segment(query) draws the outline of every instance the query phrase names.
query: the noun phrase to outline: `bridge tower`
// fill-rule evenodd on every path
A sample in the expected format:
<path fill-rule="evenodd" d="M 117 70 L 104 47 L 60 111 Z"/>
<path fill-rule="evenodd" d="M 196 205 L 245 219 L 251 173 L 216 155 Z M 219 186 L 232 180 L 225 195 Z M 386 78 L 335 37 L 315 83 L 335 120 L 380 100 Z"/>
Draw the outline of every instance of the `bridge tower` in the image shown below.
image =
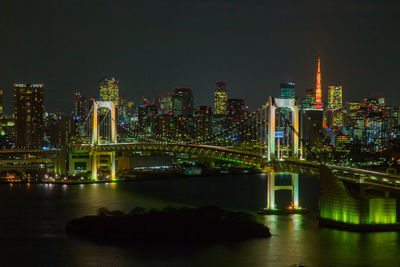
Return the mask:
<path fill-rule="evenodd" d="M 292 117 L 292 125 L 293 129 L 292 134 L 292 149 L 293 157 L 301 158 L 301 151 L 299 148 L 299 107 L 296 98 L 284 99 L 269 97 L 268 102 L 269 111 L 268 118 L 268 122 L 269 126 L 267 139 L 268 148 L 267 157 L 270 162 L 275 156 L 275 142 L 276 136 L 275 138 L 276 128 L 276 110 L 280 108 L 289 108 L 292 112 L 291 111 Z"/>
<path fill-rule="evenodd" d="M 98 175 L 97 171 L 99 167 L 105 166 L 109 167 L 110 171 L 110 179 L 114 180 L 116 176 L 116 158 L 115 151 L 111 152 L 100 153 L 96 151 L 96 146 L 101 145 L 101 141 L 99 137 L 98 116 L 98 112 L 99 108 L 107 108 L 110 113 L 110 124 L 108 124 L 110 127 L 111 136 L 111 141 L 107 143 L 117 143 L 116 119 L 116 115 L 115 104 L 111 101 L 99 101 L 93 100 L 93 110 L 92 129 L 91 144 L 92 150 L 90 154 L 91 163 L 92 179 L 97 180 Z M 101 156 L 109 156 L 109 162 L 100 162 Z"/>

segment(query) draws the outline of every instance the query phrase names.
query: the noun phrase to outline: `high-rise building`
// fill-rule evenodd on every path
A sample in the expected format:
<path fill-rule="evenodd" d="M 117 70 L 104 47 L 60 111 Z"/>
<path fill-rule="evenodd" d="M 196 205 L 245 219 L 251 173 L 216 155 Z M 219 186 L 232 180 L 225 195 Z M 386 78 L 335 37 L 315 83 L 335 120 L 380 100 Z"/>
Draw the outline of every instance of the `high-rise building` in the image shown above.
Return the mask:
<path fill-rule="evenodd" d="M 85 119 L 88 114 L 88 102 L 87 98 L 82 95 L 80 91 L 76 91 L 75 93 L 74 100 L 74 119 L 78 120 Z"/>
<path fill-rule="evenodd" d="M 226 81 L 222 82 L 223 81 L 217 81 L 214 93 L 214 115 L 226 115 L 227 113 L 227 106 L 228 96 L 227 83 Z"/>
<path fill-rule="evenodd" d="M 138 108 L 138 119 L 140 130 L 142 133 L 147 134 L 151 134 L 152 132 L 152 126 L 154 118 L 157 116 L 158 109 L 157 105 L 140 105 Z"/>
<path fill-rule="evenodd" d="M 285 99 L 291 99 L 295 98 L 295 83 L 292 81 L 288 81 L 284 83 L 280 83 L 280 98 Z"/>
<path fill-rule="evenodd" d="M 342 86 L 328 86 L 328 109 L 331 110 L 338 110 L 342 108 Z"/>
<path fill-rule="evenodd" d="M 193 113 L 193 94 L 190 88 L 176 88 L 173 93 L 172 100 L 173 98 L 173 116 L 177 117 L 179 116 L 188 117 L 192 115 Z"/>
<path fill-rule="evenodd" d="M 80 135 L 83 136 L 85 135 L 85 126 L 83 123 L 85 120 L 88 114 L 88 102 L 87 98 L 82 95 L 80 91 L 76 91 L 74 97 L 74 107 L 73 122 L 72 126 L 75 133 Z"/>
<path fill-rule="evenodd" d="M 43 84 L 34 84 L 14 83 L 14 106 L 15 124 L 16 146 L 21 147 L 39 147 L 42 143 L 44 135 L 44 121 L 43 116 L 44 116 L 43 93 Z"/>
<path fill-rule="evenodd" d="M 307 142 L 310 146 L 315 147 L 321 147 L 323 143 L 323 109 L 306 109 L 301 112 L 301 127 L 302 139 Z"/>
<path fill-rule="evenodd" d="M 305 95 L 305 96 L 302 103 L 303 109 L 307 109 L 314 108 L 315 104 L 315 90 L 312 88 L 306 88 Z"/>
<path fill-rule="evenodd" d="M 228 99 L 227 110 L 227 116 L 233 120 L 238 120 L 242 118 L 247 115 L 247 110 L 245 105 L 245 101 L 242 99 Z"/>
<path fill-rule="evenodd" d="M 160 114 L 166 115 L 170 115 L 172 114 L 173 104 L 172 97 L 171 93 L 167 93 L 163 95 L 159 98 L 160 110 Z"/>
<path fill-rule="evenodd" d="M 119 104 L 119 97 L 120 99 L 119 92 L 119 81 L 117 80 L 114 77 L 110 79 L 103 79 L 100 83 L 100 97 L 101 101 L 113 101 L 116 106 L 120 105 Z"/>
<path fill-rule="evenodd" d="M 199 138 L 210 135 L 212 131 L 211 125 L 212 121 L 212 114 L 211 107 L 209 106 L 201 106 L 197 108 L 196 108 L 194 112 L 195 126 L 195 136 Z"/>
<path fill-rule="evenodd" d="M 318 64 L 316 77 L 316 81 L 315 98 L 315 108 L 320 109 L 324 108 L 323 107 L 322 98 L 321 79 L 320 62 L 320 57 L 318 54 Z"/>

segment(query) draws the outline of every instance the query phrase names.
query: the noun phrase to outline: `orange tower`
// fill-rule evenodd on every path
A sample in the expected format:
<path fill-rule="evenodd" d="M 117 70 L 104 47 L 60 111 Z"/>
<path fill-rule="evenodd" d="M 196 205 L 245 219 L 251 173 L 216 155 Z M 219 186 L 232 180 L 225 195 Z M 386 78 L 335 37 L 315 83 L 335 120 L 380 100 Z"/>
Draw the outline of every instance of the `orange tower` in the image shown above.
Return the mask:
<path fill-rule="evenodd" d="M 319 53 L 321 52 L 318 52 L 318 66 L 316 78 L 316 88 L 315 92 L 316 92 L 315 104 L 315 108 L 323 108 L 322 98 L 321 81 L 320 63 L 320 57 Z"/>

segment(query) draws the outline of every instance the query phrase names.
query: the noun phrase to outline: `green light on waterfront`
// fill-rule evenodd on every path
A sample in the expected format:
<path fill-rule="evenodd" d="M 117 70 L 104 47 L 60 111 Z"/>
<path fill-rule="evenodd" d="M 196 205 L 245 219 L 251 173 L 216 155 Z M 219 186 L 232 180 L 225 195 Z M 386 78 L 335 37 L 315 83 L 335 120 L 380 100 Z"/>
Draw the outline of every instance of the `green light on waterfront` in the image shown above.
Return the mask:
<path fill-rule="evenodd" d="M 396 199 L 378 198 L 373 198 L 368 200 L 357 202 L 357 200 L 353 200 L 353 203 L 347 202 L 344 206 L 343 204 L 335 206 L 336 205 L 325 205 L 321 210 L 320 217 L 326 219 L 333 220 L 333 221 L 351 224 L 396 224 Z"/>

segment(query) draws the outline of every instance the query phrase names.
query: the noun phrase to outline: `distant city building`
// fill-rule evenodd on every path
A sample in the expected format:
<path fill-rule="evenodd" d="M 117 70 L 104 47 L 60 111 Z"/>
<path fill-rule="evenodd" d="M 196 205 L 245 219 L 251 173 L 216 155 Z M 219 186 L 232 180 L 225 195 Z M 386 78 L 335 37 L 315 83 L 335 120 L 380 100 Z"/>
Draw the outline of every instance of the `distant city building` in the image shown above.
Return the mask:
<path fill-rule="evenodd" d="M 328 86 L 328 110 L 338 110 L 342 108 L 342 86 Z"/>
<path fill-rule="evenodd" d="M 193 94 L 190 88 L 176 88 L 173 93 L 172 97 L 173 103 L 173 116 L 177 117 L 180 116 L 187 117 L 192 116 L 193 112 L 193 105 L 194 103 Z"/>
<path fill-rule="evenodd" d="M 11 116 L 7 116 L 5 113 L 0 120 L 1 120 L 0 141 L 1 142 L 0 146 L 3 148 L 11 148 L 15 147 L 15 121 L 13 117 Z"/>
<path fill-rule="evenodd" d="M 199 138 L 211 135 L 212 131 L 212 114 L 211 107 L 209 106 L 201 106 L 197 108 L 196 108 L 194 112 L 195 130 L 195 136 Z"/>
<path fill-rule="evenodd" d="M 344 113 L 342 109 L 343 108 L 342 101 L 342 86 L 328 86 L 328 97 L 327 102 L 328 102 L 326 114 L 327 118 L 327 123 L 328 127 L 332 129 L 339 130 L 344 126 Z"/>
<path fill-rule="evenodd" d="M 171 93 L 167 93 L 163 95 L 159 98 L 160 110 L 160 114 L 165 115 L 172 115 L 173 108 L 173 104 L 172 95 Z"/>
<path fill-rule="evenodd" d="M 323 143 L 323 109 L 307 109 L 302 111 L 301 116 L 301 129 L 302 139 L 307 142 L 310 146 L 315 147 L 321 147 Z"/>
<path fill-rule="evenodd" d="M 88 102 L 87 98 L 82 95 L 80 91 L 76 91 L 75 93 L 74 100 L 74 117 L 78 120 L 85 119 L 88 114 Z"/>
<path fill-rule="evenodd" d="M 120 100 L 119 112 L 118 112 L 120 116 L 126 117 L 130 116 L 134 114 L 134 102 L 131 100 L 126 98 L 122 98 L 122 96 Z"/>
<path fill-rule="evenodd" d="M 82 135 L 80 136 L 85 136 L 85 127 L 83 124 L 85 120 L 88 115 L 88 110 L 89 106 L 87 98 L 82 95 L 80 91 L 76 91 L 74 97 L 74 103 L 73 124 L 73 131 L 77 134 Z"/>
<path fill-rule="evenodd" d="M 141 98 L 140 105 L 149 105 L 150 103 L 150 102 L 146 97 L 142 96 Z"/>
<path fill-rule="evenodd" d="M 15 124 L 16 146 L 19 147 L 38 147 L 42 145 L 44 134 L 44 122 L 43 118 L 44 114 L 43 93 L 43 84 L 36 84 L 14 83 L 14 106 Z"/>
<path fill-rule="evenodd" d="M 76 122 L 69 116 L 65 116 L 60 113 L 45 113 L 44 119 L 45 125 L 45 130 L 44 147 L 61 147 L 69 143 L 70 139 L 71 139 L 72 133 L 74 126 L 72 122 Z"/>
<path fill-rule="evenodd" d="M 227 83 L 226 81 L 222 82 L 223 81 L 217 81 L 214 93 L 214 115 L 226 115 L 227 113 L 227 106 L 228 96 Z"/>
<path fill-rule="evenodd" d="M 305 95 L 305 96 L 302 103 L 303 109 L 307 109 L 314 108 L 315 104 L 315 90 L 312 88 L 306 88 Z"/>
<path fill-rule="evenodd" d="M 138 116 L 139 128 L 141 132 L 147 135 L 151 133 L 152 133 L 152 126 L 155 118 L 157 114 L 158 109 L 157 105 L 140 105 L 138 109 Z"/>
<path fill-rule="evenodd" d="M 289 82 L 281 83 L 280 84 L 280 98 L 285 99 L 291 99 L 295 98 L 295 83 L 291 81 L 287 81 Z"/>
<path fill-rule="evenodd" d="M 119 81 L 114 78 L 108 79 L 107 78 L 100 81 L 100 95 L 101 101 L 113 101 L 116 106 L 118 106 L 120 98 L 119 93 Z"/>
<path fill-rule="evenodd" d="M 228 117 L 234 120 L 238 120 L 246 116 L 247 114 L 247 109 L 245 105 L 245 101 L 242 99 L 228 99 L 227 109 L 227 113 Z"/>
<path fill-rule="evenodd" d="M 157 135 L 157 137 L 161 137 L 160 141 L 162 141 L 166 139 L 169 139 L 176 140 L 177 136 L 177 131 L 175 125 L 175 120 L 176 118 L 172 116 L 172 112 L 168 114 L 160 114 L 153 119 L 152 129 L 153 133 Z"/>

